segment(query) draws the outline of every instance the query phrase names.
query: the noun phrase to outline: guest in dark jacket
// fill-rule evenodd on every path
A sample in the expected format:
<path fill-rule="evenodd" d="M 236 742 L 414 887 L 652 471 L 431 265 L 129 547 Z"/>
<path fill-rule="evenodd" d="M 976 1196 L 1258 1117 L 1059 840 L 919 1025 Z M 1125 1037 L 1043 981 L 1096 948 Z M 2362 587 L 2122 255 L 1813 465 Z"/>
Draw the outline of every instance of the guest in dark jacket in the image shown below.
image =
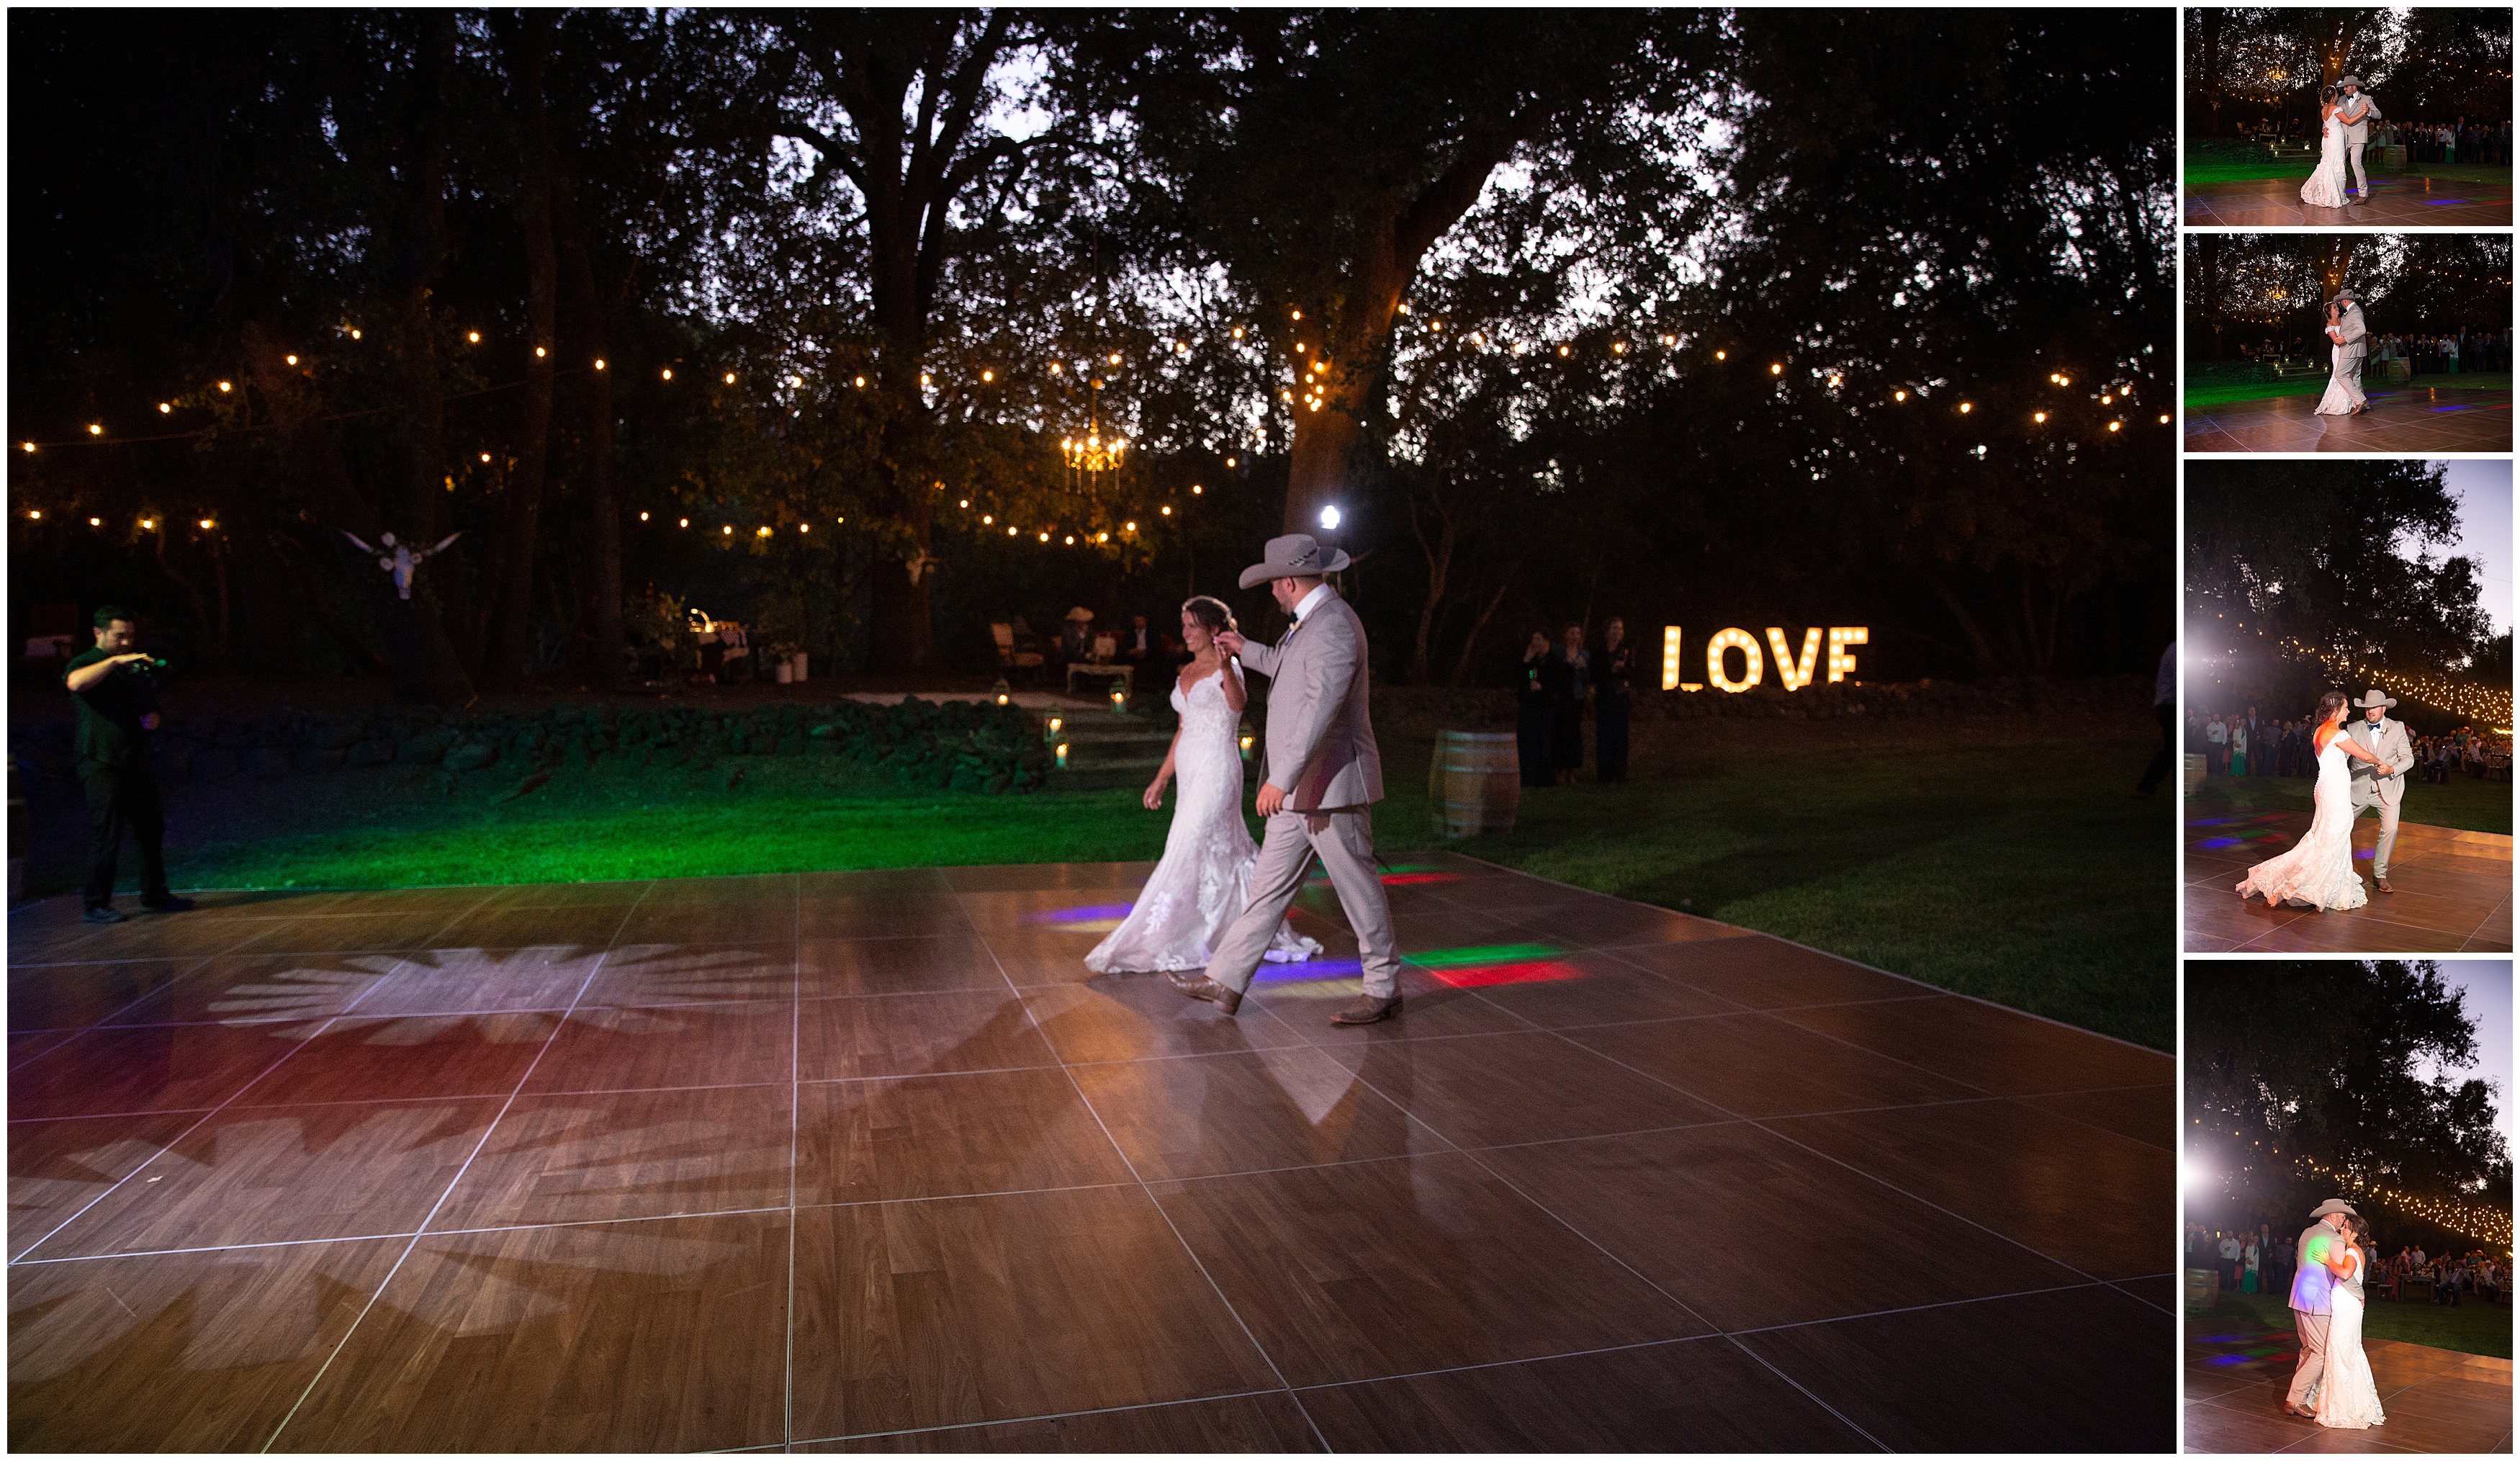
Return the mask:
<path fill-rule="evenodd" d="M 1627 778 L 1629 716 L 1634 693 L 1632 677 L 1633 651 L 1624 638 L 1623 619 L 1612 616 L 1605 626 L 1604 652 L 1595 663 L 1596 746 L 1597 780 L 1603 783 L 1624 783 Z"/>
<path fill-rule="evenodd" d="M 1590 685 L 1591 659 L 1584 647 L 1584 630 L 1581 624 L 1566 625 L 1562 650 L 1552 658 L 1560 662 L 1562 679 L 1552 729 L 1552 750 L 1557 784 L 1572 785 L 1584 761 L 1582 716 Z"/>
<path fill-rule="evenodd" d="M 1517 744 L 1522 786 L 1532 788 L 1553 785 L 1553 761 L 1551 744 L 1555 705 L 1563 679 L 1562 662 L 1553 651 L 1545 631 L 1534 629 L 1522 659 L 1517 693 Z"/>

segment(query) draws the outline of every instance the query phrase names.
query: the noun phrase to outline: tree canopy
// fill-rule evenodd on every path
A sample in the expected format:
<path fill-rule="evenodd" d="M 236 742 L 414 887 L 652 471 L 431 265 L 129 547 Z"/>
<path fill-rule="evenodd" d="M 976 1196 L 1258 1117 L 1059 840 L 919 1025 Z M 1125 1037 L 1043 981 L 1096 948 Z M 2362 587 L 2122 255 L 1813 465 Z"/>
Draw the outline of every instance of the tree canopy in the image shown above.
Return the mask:
<path fill-rule="evenodd" d="M 2508 1151 L 2495 1123 L 2496 1101 L 2508 1098 L 2485 1078 L 2425 1074 L 2425 1068 L 2462 1070 L 2478 1057 L 2474 1020 L 2433 961 L 2207 961 L 2188 965 L 2184 1029 L 2190 1157 L 2224 1185 L 2306 1213 L 2318 1198 L 2377 1188 L 2399 1195 L 2388 1207 L 2467 1234 L 2508 1242 L 2511 1169 Z M 2454 1209 L 2501 1212 L 2499 1231 L 2487 1234 L 2451 1218 Z"/>
<path fill-rule="evenodd" d="M 15 613 L 114 584 L 197 663 L 260 675 L 389 671 L 406 697 L 452 700 L 563 668 L 603 679 L 674 604 L 706 604 L 796 646 L 885 668 L 986 662 L 985 619 L 1208 588 L 1267 536 L 1337 509 L 1369 626 L 1411 646 L 1381 662 L 1420 678 L 1473 678 L 1532 616 L 1770 614 L 1881 623 L 1876 663 L 1913 673 L 2142 667 L 2168 632 L 2170 134 L 2168 114 L 2167 13 L 1114 13 L 292 11 L 131 24 L 77 11 L 12 13 L 22 136 L 13 311 Z M 358 550 L 387 531 L 422 546 L 455 536 L 405 600 Z M 1069 458 L 1088 432 L 1128 445 L 1099 472 Z"/>

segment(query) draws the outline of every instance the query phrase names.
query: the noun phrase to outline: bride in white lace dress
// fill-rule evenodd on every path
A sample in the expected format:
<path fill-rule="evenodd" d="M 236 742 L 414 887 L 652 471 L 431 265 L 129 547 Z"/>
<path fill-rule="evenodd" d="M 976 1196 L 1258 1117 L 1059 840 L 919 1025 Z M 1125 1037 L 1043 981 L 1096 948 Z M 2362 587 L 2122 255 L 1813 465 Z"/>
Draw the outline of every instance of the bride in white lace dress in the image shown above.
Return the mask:
<path fill-rule="evenodd" d="M 1163 856 L 1123 922 L 1085 957 L 1086 966 L 1097 973 L 1181 971 L 1206 968 L 1213 942 L 1244 908 L 1258 848 L 1241 819 L 1242 774 L 1237 728 L 1247 698 L 1238 663 L 1216 647 L 1213 636 L 1236 625 L 1225 604 L 1200 595 L 1183 605 L 1182 633 L 1193 656 L 1170 694 L 1181 720 L 1172 748 L 1143 799 L 1148 809 L 1159 809 L 1166 781 L 1179 778 L 1176 806 Z M 1306 960 L 1321 952 L 1322 945 L 1282 923 L 1265 957 L 1278 963 Z"/>
<path fill-rule="evenodd" d="M 2365 905 L 2368 896 L 2353 865 L 2351 835 L 2355 816 L 2347 761 L 2349 755 L 2384 764 L 2342 731 L 2348 699 L 2342 691 L 2325 692 L 2318 705 L 2319 725 L 2312 733 L 2318 760 L 2313 825 L 2290 850 L 2256 865 L 2235 889 L 2245 901 L 2253 892 L 2265 896 L 2272 906 L 2289 901 L 2324 911 L 2352 909 Z"/>
<path fill-rule="evenodd" d="M 2318 165 L 2301 188 L 2301 199 L 2305 205 L 2337 208 L 2346 206 L 2346 158 L 2342 135 L 2344 126 L 2336 117 L 2338 110 L 2338 88 L 2331 86 L 2320 90 L 2321 150 Z"/>
<path fill-rule="evenodd" d="M 2369 1223 L 2356 1214 L 2346 1219 L 2347 1244 L 2329 1245 L 2324 1262 L 2335 1278 L 2331 1293 L 2331 1311 L 2324 1360 L 2314 1404 L 2318 1425 L 2331 1428 L 2367 1429 L 2386 1420 L 2362 1345 L 2363 1318 L 2366 1310 L 2363 1277 L 2371 1248 Z"/>

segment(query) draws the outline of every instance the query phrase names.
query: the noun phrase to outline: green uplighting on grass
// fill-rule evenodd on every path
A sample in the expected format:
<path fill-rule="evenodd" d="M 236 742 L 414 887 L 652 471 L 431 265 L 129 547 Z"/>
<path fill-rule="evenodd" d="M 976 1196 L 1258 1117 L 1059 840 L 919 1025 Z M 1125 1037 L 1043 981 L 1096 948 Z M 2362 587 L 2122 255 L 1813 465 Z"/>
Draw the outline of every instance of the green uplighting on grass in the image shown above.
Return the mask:
<path fill-rule="evenodd" d="M 1557 958 L 1565 950 L 1550 944 L 1523 943 L 1473 946 L 1409 953 L 1410 962 L 1433 970 L 1467 967 L 1479 965 L 1529 962 Z"/>

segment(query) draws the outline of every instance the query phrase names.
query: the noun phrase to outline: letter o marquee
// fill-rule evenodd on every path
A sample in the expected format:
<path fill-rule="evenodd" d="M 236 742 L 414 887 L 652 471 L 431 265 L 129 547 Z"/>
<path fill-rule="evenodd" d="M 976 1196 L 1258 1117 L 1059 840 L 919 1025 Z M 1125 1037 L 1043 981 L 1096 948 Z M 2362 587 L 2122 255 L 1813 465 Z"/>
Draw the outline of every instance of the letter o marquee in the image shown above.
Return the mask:
<path fill-rule="evenodd" d="M 1728 693 L 1743 693 L 1761 684 L 1764 673 L 1763 656 L 1758 642 L 1740 628 L 1726 628 L 1709 638 L 1706 656 L 1708 683 Z M 1727 674 L 1724 657 L 1727 649 L 1738 649 L 1745 655 L 1746 674 L 1736 682 Z"/>

